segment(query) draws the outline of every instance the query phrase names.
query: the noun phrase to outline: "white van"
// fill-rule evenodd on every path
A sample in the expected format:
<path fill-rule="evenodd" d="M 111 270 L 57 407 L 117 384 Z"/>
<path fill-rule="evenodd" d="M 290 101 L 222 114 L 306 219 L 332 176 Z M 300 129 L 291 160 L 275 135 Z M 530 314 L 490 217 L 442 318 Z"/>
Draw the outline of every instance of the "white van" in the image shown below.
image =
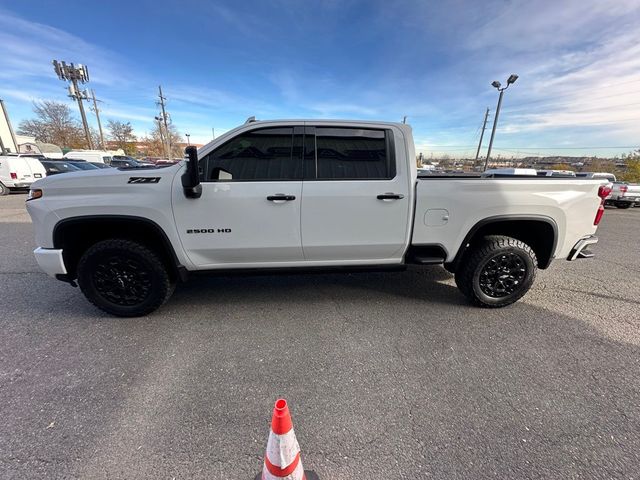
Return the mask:
<path fill-rule="evenodd" d="M 97 150 L 79 150 L 77 151 L 71 151 L 65 154 L 64 158 L 71 160 L 85 160 L 89 162 L 94 162 L 103 163 L 108 165 L 111 164 L 112 159 L 112 155 L 110 152 Z"/>
<path fill-rule="evenodd" d="M 8 195 L 10 191 L 19 190 L 27 190 L 33 181 L 46 177 L 46 171 L 44 167 L 37 158 L 27 156 L 13 155 L 7 156 L 0 156 L 0 195 Z"/>
<path fill-rule="evenodd" d="M 488 169 L 482 173 L 482 177 L 490 177 L 513 176 L 537 176 L 537 171 L 532 168 L 496 168 L 494 169 Z"/>

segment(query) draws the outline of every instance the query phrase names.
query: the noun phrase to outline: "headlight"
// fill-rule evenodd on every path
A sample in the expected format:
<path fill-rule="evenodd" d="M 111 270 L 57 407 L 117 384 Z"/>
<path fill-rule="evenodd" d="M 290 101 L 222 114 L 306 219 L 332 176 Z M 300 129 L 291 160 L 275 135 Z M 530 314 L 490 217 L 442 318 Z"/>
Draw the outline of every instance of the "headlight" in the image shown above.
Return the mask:
<path fill-rule="evenodd" d="M 28 196 L 26 201 L 29 201 L 35 199 L 41 198 L 43 195 L 43 191 L 40 189 L 30 189 L 29 192 Z"/>

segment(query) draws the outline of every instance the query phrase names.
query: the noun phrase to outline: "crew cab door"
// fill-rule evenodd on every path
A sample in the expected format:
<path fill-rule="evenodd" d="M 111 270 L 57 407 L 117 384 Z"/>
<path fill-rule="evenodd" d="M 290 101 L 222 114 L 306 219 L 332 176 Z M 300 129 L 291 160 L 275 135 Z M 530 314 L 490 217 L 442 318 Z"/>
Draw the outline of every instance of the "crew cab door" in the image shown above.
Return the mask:
<path fill-rule="evenodd" d="M 228 268 L 248 268 L 264 266 L 279 266 L 303 260 L 300 230 L 300 213 L 302 186 L 302 161 L 299 147 L 294 153 L 294 126 L 247 129 L 202 156 L 199 160 L 202 194 L 199 199 L 186 199 L 182 193 L 178 177 L 173 194 L 175 219 L 179 235 L 187 255 L 196 266 L 203 269 Z"/>
<path fill-rule="evenodd" d="M 411 199 L 405 149 L 403 143 L 394 141 L 394 130 L 379 128 L 342 127 L 316 125 L 305 127 L 304 151 L 305 177 L 303 186 L 302 225 L 302 241 L 305 260 L 344 264 L 367 264 L 400 263 L 407 245 L 410 225 Z"/>

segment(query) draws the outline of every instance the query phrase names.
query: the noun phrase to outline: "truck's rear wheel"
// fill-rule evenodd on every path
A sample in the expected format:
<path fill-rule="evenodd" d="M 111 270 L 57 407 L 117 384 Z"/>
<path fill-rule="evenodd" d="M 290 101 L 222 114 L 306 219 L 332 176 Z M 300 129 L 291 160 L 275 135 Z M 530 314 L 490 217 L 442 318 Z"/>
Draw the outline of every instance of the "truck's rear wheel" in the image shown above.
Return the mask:
<path fill-rule="evenodd" d="M 626 209 L 630 208 L 633 204 L 630 202 L 616 202 L 615 205 L 617 208 L 622 209 Z"/>
<path fill-rule="evenodd" d="M 466 254 L 456 273 L 456 283 L 462 293 L 478 306 L 493 308 L 501 307 L 514 303 L 527 293 L 534 281 L 537 269 L 537 258 L 532 249 L 522 241 L 506 236 L 487 236 L 479 244 Z"/>
<path fill-rule="evenodd" d="M 170 297 L 174 288 L 164 264 L 156 254 L 141 244 L 129 240 L 119 239 L 111 239 L 98 242 L 92 246 L 82 255 L 77 268 L 79 285 L 86 298 L 97 307 L 106 312 L 118 316 L 129 317 L 142 316 L 150 313 L 157 309 Z"/>
<path fill-rule="evenodd" d="M 9 188 L 0 182 L 0 196 L 2 196 L 9 195 L 10 191 Z"/>

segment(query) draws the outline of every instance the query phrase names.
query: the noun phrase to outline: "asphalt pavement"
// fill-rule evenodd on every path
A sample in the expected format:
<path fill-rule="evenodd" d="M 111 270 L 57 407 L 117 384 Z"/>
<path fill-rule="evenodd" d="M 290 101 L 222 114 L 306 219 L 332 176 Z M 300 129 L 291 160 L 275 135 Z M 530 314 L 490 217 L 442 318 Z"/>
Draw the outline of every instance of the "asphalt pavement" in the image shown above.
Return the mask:
<path fill-rule="evenodd" d="M 24 194 L 0 198 L 0 478 L 253 479 L 262 465 L 274 400 L 284 396 L 289 402 L 305 468 L 315 470 L 321 479 L 526 478 L 640 478 L 640 208 L 628 210 L 607 209 L 601 225 L 595 259 L 556 263 L 540 273 L 531 292 L 518 304 L 493 311 L 468 306 L 448 273 L 439 267 L 391 273 L 196 278 L 179 286 L 169 304 L 144 319 L 111 318 L 92 307 L 77 289 L 44 275 L 33 260 L 33 229 L 24 207 Z"/>

